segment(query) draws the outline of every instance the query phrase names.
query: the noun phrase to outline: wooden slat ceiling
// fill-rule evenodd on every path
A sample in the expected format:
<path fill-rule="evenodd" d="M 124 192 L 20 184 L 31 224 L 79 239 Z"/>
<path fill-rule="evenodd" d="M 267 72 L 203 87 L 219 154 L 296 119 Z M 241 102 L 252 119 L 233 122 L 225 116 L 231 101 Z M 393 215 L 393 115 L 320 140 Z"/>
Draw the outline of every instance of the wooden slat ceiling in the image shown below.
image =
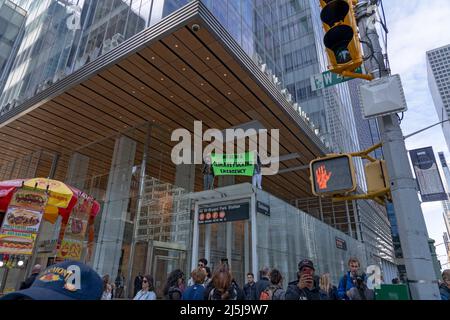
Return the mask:
<path fill-rule="evenodd" d="M 216 128 L 221 130 L 257 119 L 266 129 L 280 129 L 280 155 L 298 152 L 299 158 L 281 162 L 280 169 L 304 165 L 322 154 L 297 125 L 245 70 L 205 28 L 195 34 L 186 26 L 153 43 L 86 80 L 24 115 L 0 129 L 0 141 L 4 149 L 0 156 L 0 165 L 42 149 L 62 154 L 56 178 L 63 179 L 71 153 L 82 146 L 115 134 L 147 121 L 161 128 L 153 131 L 150 147 L 150 174 L 173 184 L 175 175 L 175 167 L 170 160 L 171 149 L 176 144 L 170 141 L 170 131 L 179 128 L 185 128 L 192 132 L 194 121 L 203 120 L 203 129 Z M 311 196 L 308 170 L 263 177 L 264 188 L 275 195 L 287 200 Z M 106 174 L 109 170 L 114 146 L 114 139 L 108 139 L 79 151 L 90 157 L 90 175 Z M 141 161 L 146 134 L 145 127 L 141 126 L 129 135 L 139 143 L 135 162 Z M 195 190 L 202 190 L 202 178 L 199 165 L 196 171 Z M 50 167 L 52 161 L 43 161 L 40 165 Z M 238 178 L 236 182 L 250 181 L 248 178 Z"/>

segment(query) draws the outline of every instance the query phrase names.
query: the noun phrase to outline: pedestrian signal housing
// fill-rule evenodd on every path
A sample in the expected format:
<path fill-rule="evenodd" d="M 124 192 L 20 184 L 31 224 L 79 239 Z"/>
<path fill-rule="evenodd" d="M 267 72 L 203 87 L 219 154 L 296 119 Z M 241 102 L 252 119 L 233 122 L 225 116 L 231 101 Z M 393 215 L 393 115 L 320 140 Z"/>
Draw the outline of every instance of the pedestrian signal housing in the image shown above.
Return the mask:
<path fill-rule="evenodd" d="M 356 181 L 354 168 L 352 158 L 349 154 L 344 154 L 342 155 L 331 155 L 311 161 L 310 166 L 312 190 L 312 193 L 317 196 L 334 195 L 346 194 L 356 190 Z"/>
<path fill-rule="evenodd" d="M 363 56 L 358 34 L 357 23 L 352 5 L 358 1 L 352 0 L 320 0 L 320 4 L 322 8 L 320 17 L 323 23 L 323 27 L 325 31 L 325 35 L 323 41 L 326 48 L 330 64 L 329 68 L 332 72 L 344 75 L 354 74 L 355 69 L 361 66 L 363 62 Z"/>

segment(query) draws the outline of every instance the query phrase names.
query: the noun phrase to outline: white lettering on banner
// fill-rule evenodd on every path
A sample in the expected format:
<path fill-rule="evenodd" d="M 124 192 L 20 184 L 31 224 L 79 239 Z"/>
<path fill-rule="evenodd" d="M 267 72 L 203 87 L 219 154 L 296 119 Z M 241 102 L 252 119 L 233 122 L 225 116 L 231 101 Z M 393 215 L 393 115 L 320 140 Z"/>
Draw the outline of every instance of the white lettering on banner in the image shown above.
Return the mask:
<path fill-rule="evenodd" d="M 257 130 L 251 128 L 246 130 L 240 129 L 226 129 L 224 138 L 223 132 L 217 129 L 208 129 L 203 135 L 202 121 L 194 121 L 194 137 L 193 141 L 194 145 L 192 147 L 192 135 L 187 129 L 181 128 L 174 130 L 171 135 L 171 141 L 179 141 L 172 149 L 171 154 L 172 162 L 177 165 L 184 164 L 202 164 L 204 159 L 212 154 L 223 154 L 223 142 L 226 141 L 226 154 L 230 155 L 234 153 L 234 144 L 236 142 L 239 153 L 252 152 L 258 152 L 260 159 L 262 165 L 271 165 L 268 167 L 262 167 L 261 170 L 262 175 L 274 175 L 278 173 L 279 167 L 279 129 L 270 129 L 270 155 L 269 150 L 268 138 L 269 132 L 266 128 Z M 209 141 L 214 140 L 203 149 L 203 141 Z M 238 158 L 238 164 L 243 163 L 245 158 Z M 247 138 L 249 142 L 247 151 L 246 148 L 246 142 Z M 194 161 L 192 161 L 192 149 L 194 152 Z M 255 156 L 253 161 L 257 160 Z"/>
<path fill-rule="evenodd" d="M 81 29 L 80 20 L 81 22 L 81 9 L 79 6 L 74 5 L 67 7 L 67 12 L 72 14 L 67 18 L 66 23 L 68 29 L 71 30 L 77 30 Z"/>
<path fill-rule="evenodd" d="M 381 286 L 381 270 L 379 266 L 377 265 L 369 265 L 366 270 L 366 274 L 368 275 L 367 282 L 367 287 L 370 289 L 379 289 Z"/>
<path fill-rule="evenodd" d="M 76 290 L 80 290 L 81 288 L 81 271 L 78 265 L 70 265 L 67 269 L 67 270 L 72 272 L 72 274 L 67 278 L 66 283 L 72 284 L 75 286 Z"/>
<path fill-rule="evenodd" d="M 324 82 L 326 86 L 329 86 L 333 84 L 333 73 L 329 72 L 327 72 L 323 74 Z"/>

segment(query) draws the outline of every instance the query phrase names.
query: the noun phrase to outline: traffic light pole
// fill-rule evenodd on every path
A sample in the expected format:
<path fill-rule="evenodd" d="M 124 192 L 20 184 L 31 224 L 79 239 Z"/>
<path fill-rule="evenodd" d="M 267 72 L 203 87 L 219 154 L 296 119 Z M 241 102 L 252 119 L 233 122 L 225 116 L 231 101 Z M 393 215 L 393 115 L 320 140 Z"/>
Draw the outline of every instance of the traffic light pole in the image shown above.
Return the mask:
<path fill-rule="evenodd" d="M 396 115 L 389 115 L 378 118 L 378 122 L 382 136 L 383 149 L 390 179 L 390 185 L 394 208 L 398 224 L 398 228 L 411 295 L 414 300 L 439 300 L 440 296 L 435 273 L 428 244 L 428 234 L 420 203 L 418 198 L 416 182 L 413 177 L 402 132 Z M 365 63 L 366 71 L 371 73 L 377 78 L 388 76 L 390 72 L 386 69 L 377 31 L 371 24 L 372 19 L 375 13 L 371 8 L 369 1 L 360 1 L 356 6 L 356 15 L 362 44 L 365 53 L 372 53 Z"/>

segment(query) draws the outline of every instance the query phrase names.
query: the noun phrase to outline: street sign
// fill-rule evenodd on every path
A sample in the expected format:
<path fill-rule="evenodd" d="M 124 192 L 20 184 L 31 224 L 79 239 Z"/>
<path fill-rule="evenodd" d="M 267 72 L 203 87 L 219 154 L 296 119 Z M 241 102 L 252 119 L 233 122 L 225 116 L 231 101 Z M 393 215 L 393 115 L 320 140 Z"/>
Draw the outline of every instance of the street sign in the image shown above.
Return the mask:
<path fill-rule="evenodd" d="M 310 77 L 310 79 L 312 91 L 315 91 L 339 84 L 353 79 L 354 78 L 348 77 L 343 77 L 342 75 L 334 73 L 330 71 L 327 71 L 320 74 L 317 74 Z M 362 68 L 360 67 L 355 70 L 355 73 L 359 73 L 362 74 Z"/>

